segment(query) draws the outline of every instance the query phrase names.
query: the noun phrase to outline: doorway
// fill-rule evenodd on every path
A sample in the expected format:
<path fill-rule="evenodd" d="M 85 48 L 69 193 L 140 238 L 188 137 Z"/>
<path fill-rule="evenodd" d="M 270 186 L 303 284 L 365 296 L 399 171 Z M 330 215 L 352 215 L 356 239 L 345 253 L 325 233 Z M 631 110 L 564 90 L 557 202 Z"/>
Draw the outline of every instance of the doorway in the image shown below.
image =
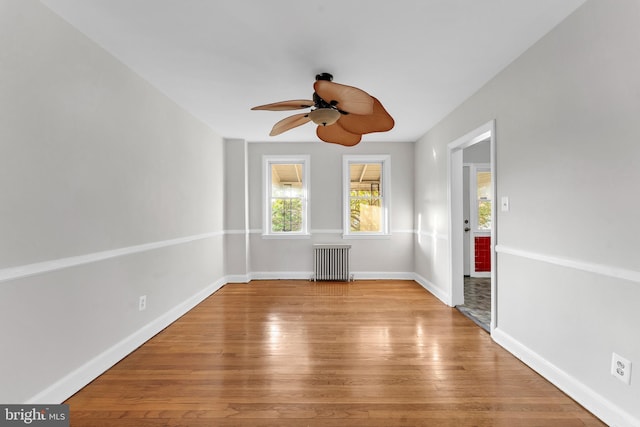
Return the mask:
<path fill-rule="evenodd" d="M 492 225 L 491 218 L 491 213 L 493 209 L 493 202 L 491 192 L 491 183 L 492 179 L 490 165 L 486 163 L 467 162 L 474 159 L 470 156 L 470 152 L 476 156 L 481 155 L 483 160 L 490 161 L 490 153 L 489 140 L 478 143 L 463 150 L 464 167 L 465 171 L 464 176 L 469 178 L 463 182 L 463 190 L 465 245 L 464 259 L 465 267 L 464 277 L 469 276 L 473 278 L 489 278 L 491 270 L 490 238 Z"/>
<path fill-rule="evenodd" d="M 449 214 L 450 284 L 451 306 L 465 306 L 465 274 L 470 278 L 474 276 L 487 276 L 473 278 L 477 280 L 484 280 L 485 288 L 488 283 L 490 306 L 489 324 L 484 326 L 490 333 L 497 325 L 496 271 L 495 242 L 496 217 L 493 205 L 495 197 L 495 120 L 486 124 L 448 144 L 449 176 Z M 478 259 L 475 253 L 481 244 L 485 259 Z M 478 197 L 478 179 L 484 184 Z M 465 258 L 466 247 L 469 249 L 466 263 Z M 480 154 L 485 157 L 479 160 L 476 156 Z M 477 186 L 471 192 L 471 185 Z M 465 186 L 465 181 L 472 184 Z"/>

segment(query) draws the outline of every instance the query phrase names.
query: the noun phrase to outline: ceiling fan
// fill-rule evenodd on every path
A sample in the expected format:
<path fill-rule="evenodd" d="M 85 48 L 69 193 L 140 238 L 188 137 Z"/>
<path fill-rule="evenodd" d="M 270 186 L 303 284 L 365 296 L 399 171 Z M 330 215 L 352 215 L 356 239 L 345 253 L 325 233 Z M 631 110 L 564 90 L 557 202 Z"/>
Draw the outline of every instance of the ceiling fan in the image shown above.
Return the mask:
<path fill-rule="evenodd" d="M 317 125 L 316 134 L 322 141 L 339 144 L 346 146 L 352 146 L 359 143 L 363 134 L 390 131 L 394 126 L 394 120 L 383 107 L 379 100 L 358 88 L 332 82 L 333 76 L 327 72 L 316 75 L 312 100 L 301 99 L 284 101 L 253 107 L 252 110 L 261 110 L 280 111 L 311 108 L 309 112 L 290 116 L 276 123 L 269 135 L 274 136 L 312 121 Z"/>

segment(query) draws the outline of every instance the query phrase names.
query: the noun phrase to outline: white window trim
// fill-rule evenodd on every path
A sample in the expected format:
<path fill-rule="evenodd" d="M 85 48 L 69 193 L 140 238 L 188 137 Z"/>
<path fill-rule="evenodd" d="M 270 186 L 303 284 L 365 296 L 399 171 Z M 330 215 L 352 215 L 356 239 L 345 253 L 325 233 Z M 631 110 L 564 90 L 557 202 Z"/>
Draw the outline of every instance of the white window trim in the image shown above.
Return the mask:
<path fill-rule="evenodd" d="M 343 155 L 343 239 L 389 239 L 391 236 L 390 228 L 391 194 L 391 155 Z M 382 231 L 378 232 L 354 232 L 350 231 L 350 217 L 351 215 L 349 202 L 350 198 L 350 163 L 382 163 L 381 174 L 383 201 L 383 214 Z"/>
<path fill-rule="evenodd" d="M 262 164 L 263 180 L 262 202 L 263 206 L 262 213 L 263 219 L 262 234 L 262 238 L 269 239 L 291 239 L 310 238 L 310 205 L 309 201 L 310 179 L 310 155 L 264 155 Z M 301 163 L 303 170 L 302 190 L 303 194 L 302 201 L 303 210 L 302 221 L 302 230 L 298 232 L 275 232 L 271 231 L 271 193 L 272 189 L 271 180 L 271 164 L 293 164 Z"/>

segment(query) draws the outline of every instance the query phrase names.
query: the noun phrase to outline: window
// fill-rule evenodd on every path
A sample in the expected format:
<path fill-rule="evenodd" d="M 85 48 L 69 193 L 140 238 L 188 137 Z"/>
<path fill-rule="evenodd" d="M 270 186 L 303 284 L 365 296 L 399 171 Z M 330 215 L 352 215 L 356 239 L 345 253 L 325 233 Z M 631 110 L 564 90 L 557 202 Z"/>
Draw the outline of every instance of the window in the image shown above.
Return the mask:
<path fill-rule="evenodd" d="M 343 201 L 344 205 L 343 232 L 345 238 L 366 237 L 389 236 L 390 176 L 390 157 L 386 155 L 374 155 L 352 156 L 343 157 Z"/>
<path fill-rule="evenodd" d="M 483 167 L 473 167 L 471 170 L 474 175 L 471 182 L 474 182 L 476 199 L 473 202 L 472 212 L 474 216 L 473 226 L 476 231 L 491 231 L 491 211 L 492 207 L 491 192 L 491 174 L 490 169 Z"/>
<path fill-rule="evenodd" d="M 291 237 L 308 236 L 308 200 L 309 156 L 263 156 L 264 207 L 263 236 L 268 237 Z"/>

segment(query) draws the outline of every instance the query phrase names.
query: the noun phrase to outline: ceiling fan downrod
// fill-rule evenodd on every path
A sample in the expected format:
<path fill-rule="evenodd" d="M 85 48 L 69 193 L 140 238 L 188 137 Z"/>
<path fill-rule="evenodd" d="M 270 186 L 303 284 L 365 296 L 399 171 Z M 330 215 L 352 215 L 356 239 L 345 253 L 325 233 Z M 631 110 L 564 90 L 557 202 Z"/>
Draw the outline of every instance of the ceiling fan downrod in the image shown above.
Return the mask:
<path fill-rule="evenodd" d="M 332 81 L 333 79 L 333 78 L 332 74 L 324 72 L 320 74 L 317 74 L 316 77 L 316 81 L 323 80 L 328 81 Z"/>

